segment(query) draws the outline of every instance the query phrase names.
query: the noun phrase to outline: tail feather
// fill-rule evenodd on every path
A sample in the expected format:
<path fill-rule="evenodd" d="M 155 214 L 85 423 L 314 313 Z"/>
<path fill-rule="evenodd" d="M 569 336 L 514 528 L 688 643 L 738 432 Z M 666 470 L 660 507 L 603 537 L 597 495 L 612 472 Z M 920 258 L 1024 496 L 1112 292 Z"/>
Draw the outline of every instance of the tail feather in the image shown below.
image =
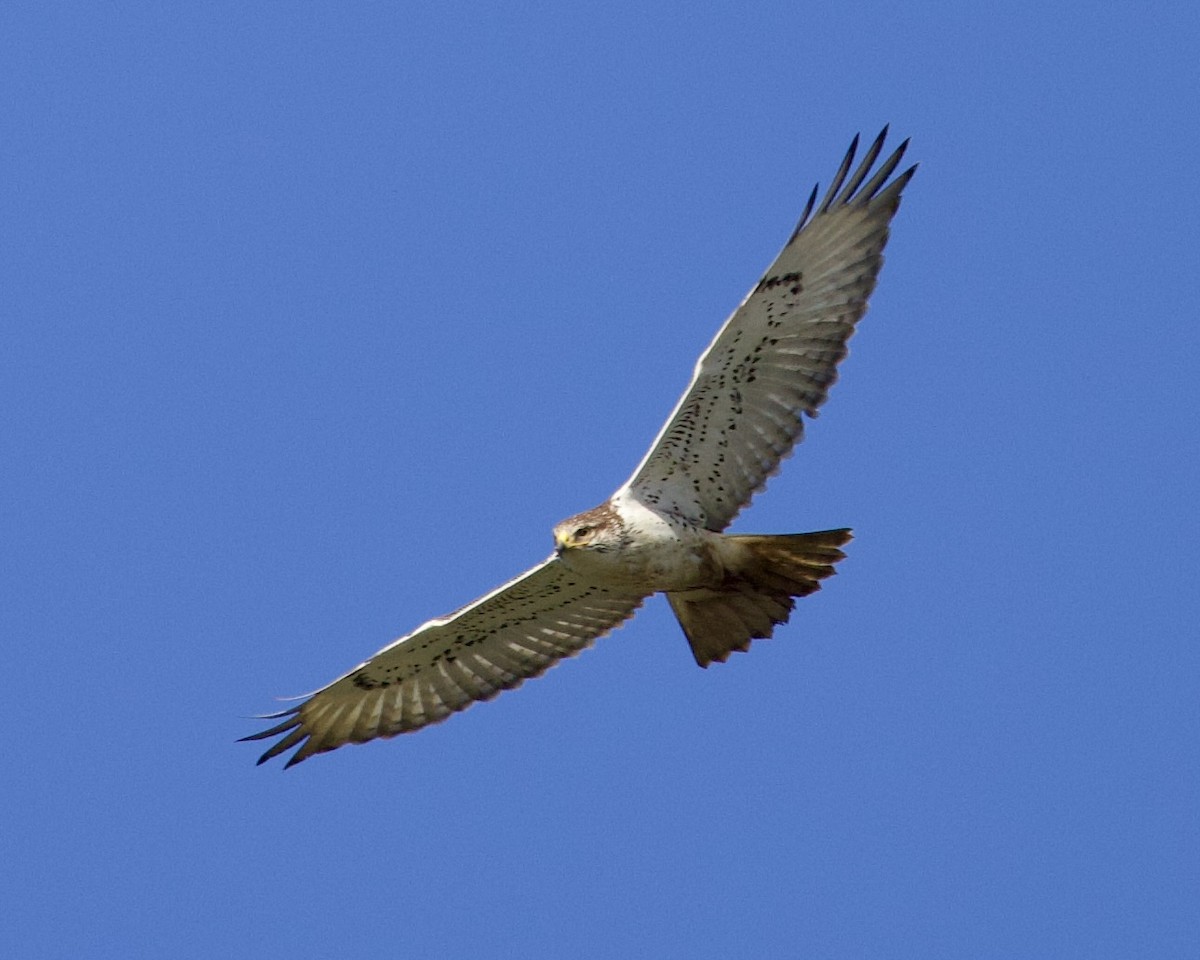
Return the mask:
<path fill-rule="evenodd" d="M 846 556 L 840 548 L 852 538 L 849 530 L 843 529 L 803 534 L 779 535 L 731 535 L 726 538 L 740 548 L 732 552 L 740 557 L 738 569 L 728 571 L 726 580 L 719 588 L 667 594 L 668 599 L 682 627 L 698 664 L 705 668 L 713 661 L 724 662 L 733 651 L 747 651 L 752 640 L 771 636 L 775 626 L 788 620 L 796 598 L 806 596 L 820 589 L 820 581 L 835 574 L 834 565 Z"/>

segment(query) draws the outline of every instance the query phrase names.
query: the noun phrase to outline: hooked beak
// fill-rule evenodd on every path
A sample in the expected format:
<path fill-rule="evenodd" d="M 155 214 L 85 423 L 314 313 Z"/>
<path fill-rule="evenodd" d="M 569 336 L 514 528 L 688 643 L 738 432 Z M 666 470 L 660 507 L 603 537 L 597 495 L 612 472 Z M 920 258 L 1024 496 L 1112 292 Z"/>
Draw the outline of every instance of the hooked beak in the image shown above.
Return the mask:
<path fill-rule="evenodd" d="M 559 531 L 554 531 L 555 551 L 556 555 L 561 556 L 568 546 L 567 534 Z"/>

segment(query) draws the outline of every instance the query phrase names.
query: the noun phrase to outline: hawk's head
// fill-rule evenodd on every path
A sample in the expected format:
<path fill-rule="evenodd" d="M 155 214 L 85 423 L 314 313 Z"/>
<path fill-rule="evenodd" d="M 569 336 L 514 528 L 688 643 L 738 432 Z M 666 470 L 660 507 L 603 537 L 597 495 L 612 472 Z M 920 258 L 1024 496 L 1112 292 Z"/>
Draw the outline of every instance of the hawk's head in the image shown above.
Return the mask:
<path fill-rule="evenodd" d="M 624 537 L 624 524 L 620 516 L 608 502 L 600 506 L 562 521 L 552 529 L 557 553 L 560 557 L 568 552 L 586 551 L 603 553 L 620 547 Z"/>

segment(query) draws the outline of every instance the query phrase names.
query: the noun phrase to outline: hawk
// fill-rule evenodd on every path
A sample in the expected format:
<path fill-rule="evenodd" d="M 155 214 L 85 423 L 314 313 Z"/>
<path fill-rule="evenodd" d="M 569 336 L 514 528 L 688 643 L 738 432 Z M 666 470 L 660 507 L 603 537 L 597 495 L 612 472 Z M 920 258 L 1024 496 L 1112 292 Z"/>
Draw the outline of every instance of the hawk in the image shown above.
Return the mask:
<path fill-rule="evenodd" d="M 453 614 L 430 620 L 290 709 L 259 718 L 281 722 L 243 739 L 280 738 L 259 758 L 259 764 L 295 747 L 286 767 L 341 746 L 415 731 L 541 674 L 561 659 L 575 655 L 631 616 L 646 598 L 664 592 L 700 667 L 723 661 L 787 621 L 797 598 L 813 593 L 834 570 L 851 535 L 848 529 L 789 535 L 725 535 L 723 531 L 802 438 L 805 417 L 817 416 L 880 273 L 889 226 L 916 165 L 892 179 L 908 145 L 907 139 L 875 170 L 888 131 L 885 127 L 852 173 L 859 137 L 854 140 L 819 205 L 815 186 L 795 229 L 778 257 L 718 332 L 698 362 L 689 385 L 634 474 L 604 503 L 554 526 L 554 555 Z"/>

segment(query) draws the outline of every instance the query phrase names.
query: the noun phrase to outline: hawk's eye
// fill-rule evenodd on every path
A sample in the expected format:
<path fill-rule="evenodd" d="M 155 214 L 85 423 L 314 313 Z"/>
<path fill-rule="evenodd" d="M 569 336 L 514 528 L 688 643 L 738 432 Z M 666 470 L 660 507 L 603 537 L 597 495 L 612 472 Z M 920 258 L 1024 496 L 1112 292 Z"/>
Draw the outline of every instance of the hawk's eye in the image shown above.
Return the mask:
<path fill-rule="evenodd" d="M 576 540 L 580 540 L 586 537 L 591 533 L 593 528 L 589 526 L 579 526 L 573 533 L 572 537 Z"/>

